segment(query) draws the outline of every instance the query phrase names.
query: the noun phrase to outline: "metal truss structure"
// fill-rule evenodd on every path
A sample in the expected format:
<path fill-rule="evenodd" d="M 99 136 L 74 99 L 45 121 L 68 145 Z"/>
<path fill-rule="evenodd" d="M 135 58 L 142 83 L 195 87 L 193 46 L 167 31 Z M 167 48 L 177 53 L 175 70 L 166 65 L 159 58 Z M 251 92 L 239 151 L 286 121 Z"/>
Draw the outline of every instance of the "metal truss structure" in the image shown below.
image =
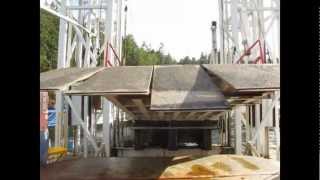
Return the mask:
<path fill-rule="evenodd" d="M 280 0 L 218 0 L 219 8 L 219 25 L 218 25 L 220 40 L 220 58 L 221 62 L 212 62 L 215 63 L 229 64 L 232 63 L 280 63 L 280 36 L 279 38 L 280 30 Z"/>
<path fill-rule="evenodd" d="M 121 57 L 122 41 L 124 25 L 125 0 L 52 0 L 46 0 L 41 4 L 41 8 L 54 15 L 60 17 L 59 31 L 58 54 L 57 69 L 75 66 L 80 68 L 85 67 L 107 66 L 108 67 L 122 65 Z M 89 116 L 96 117 L 88 112 L 91 107 L 88 97 L 73 96 L 71 102 L 69 97 L 65 97 L 62 92 L 56 92 L 56 103 L 57 123 L 55 127 L 55 146 L 65 146 L 66 141 L 63 141 L 61 137 L 67 127 L 62 125 L 67 125 L 67 111 L 72 110 L 73 119 L 81 119 L 80 114 L 84 114 L 83 123 L 77 121 L 72 125 L 77 125 L 77 142 L 76 151 L 80 152 L 81 132 L 84 132 L 83 144 L 84 142 L 84 156 L 87 157 L 87 148 L 88 140 L 93 146 L 97 154 L 99 150 L 88 129 L 89 126 L 92 127 L 88 122 Z M 112 120 L 116 109 L 112 103 L 103 98 L 104 130 L 105 134 L 103 144 L 106 145 L 105 150 L 107 156 L 110 154 L 109 149 L 110 130 L 109 124 Z M 67 136 L 65 132 L 64 136 Z M 81 111 L 76 111 L 76 109 Z"/>
<path fill-rule="evenodd" d="M 218 0 L 219 12 L 219 23 L 213 22 L 211 26 L 212 34 L 212 47 L 210 63 L 215 64 L 231 64 L 235 63 L 248 64 L 280 64 L 280 0 Z M 235 139 L 234 145 L 236 154 L 243 154 L 242 126 L 245 126 L 246 134 L 250 134 L 244 141 L 253 154 L 254 151 L 257 155 L 268 156 L 268 141 L 267 128 L 274 126 L 276 146 L 276 159 L 280 160 L 280 133 L 279 122 L 280 96 L 277 90 L 270 95 L 266 95 L 262 102 L 256 104 L 252 107 L 246 106 L 239 106 L 233 109 L 225 118 L 230 116 L 234 119 Z M 250 124 L 248 118 L 242 117 L 241 113 L 246 113 L 251 109 L 255 109 L 255 113 L 249 116 L 256 116 L 256 127 L 252 129 L 252 123 Z M 218 52 L 217 45 L 216 35 L 218 29 L 220 40 L 220 47 Z M 274 114 L 275 120 L 275 125 L 272 125 L 272 114 Z"/>

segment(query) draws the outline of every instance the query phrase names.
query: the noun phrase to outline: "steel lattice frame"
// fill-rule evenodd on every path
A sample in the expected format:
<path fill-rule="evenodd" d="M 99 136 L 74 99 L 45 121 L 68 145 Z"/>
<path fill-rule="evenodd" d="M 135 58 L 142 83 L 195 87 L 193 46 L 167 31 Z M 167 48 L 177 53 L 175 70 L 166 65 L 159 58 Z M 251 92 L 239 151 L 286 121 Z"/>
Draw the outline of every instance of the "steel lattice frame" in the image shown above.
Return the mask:
<path fill-rule="evenodd" d="M 268 52 L 271 60 L 270 62 L 266 61 L 262 63 L 279 63 L 280 59 L 280 39 L 279 35 L 280 25 L 280 0 L 218 0 L 219 8 L 219 24 L 218 24 L 220 40 L 220 55 L 221 63 L 225 64 L 232 63 L 237 63 L 241 56 L 247 53 L 247 49 L 258 41 L 261 44 L 264 58 L 266 56 L 264 52 Z M 252 63 L 260 54 L 258 46 L 257 46 L 251 50 L 250 55 L 243 59 L 243 63 Z M 272 38 L 273 44 L 271 41 Z"/>
<path fill-rule="evenodd" d="M 219 21 L 218 25 L 220 41 L 220 58 L 219 56 L 220 62 L 217 57 L 211 59 L 213 64 L 252 63 L 260 63 L 264 64 L 268 63 L 275 64 L 280 64 L 280 0 L 218 0 L 219 12 Z M 271 109 L 275 107 L 276 125 L 275 125 L 277 160 L 279 160 L 280 156 L 279 152 L 280 148 L 279 115 L 278 111 L 280 108 L 279 99 L 276 99 L 272 105 L 269 98 L 262 106 L 263 112 L 268 111 L 263 121 L 265 123 L 269 122 Z M 234 118 L 237 125 L 235 128 L 236 132 L 235 150 L 237 154 L 242 154 L 241 125 L 238 106 L 233 114 L 236 114 Z M 216 57 L 215 34 L 215 28 L 212 24 L 212 32 L 213 42 L 212 57 Z M 260 129 L 258 130 L 254 137 L 259 137 L 256 143 L 257 149 L 261 149 L 260 145 L 258 145 L 260 140 Z M 278 97 L 280 93 L 276 91 L 273 96 Z M 258 126 L 261 130 L 265 125 L 258 124 Z"/>
<path fill-rule="evenodd" d="M 124 0 L 63 0 L 59 1 L 55 0 L 47 1 L 41 4 L 41 8 L 59 17 L 60 19 L 57 68 L 66 68 L 71 66 L 72 58 L 78 67 L 94 67 L 98 65 L 99 58 L 102 60 L 100 65 L 107 66 L 119 66 L 121 61 L 120 62 L 121 53 L 124 22 L 123 20 Z M 68 106 L 62 92 L 56 92 L 56 101 L 57 123 L 55 133 L 55 146 L 63 146 L 63 142 L 61 140 L 61 132 L 62 134 L 61 123 L 64 119 L 63 115 Z M 105 122 L 112 122 L 113 116 L 112 110 L 114 107 L 109 101 L 103 100 L 104 114 L 107 113 L 104 117 Z M 104 143 L 107 150 L 110 143 L 109 140 L 109 134 L 105 134 Z M 88 108 L 83 109 L 85 116 L 84 121 L 86 126 L 88 127 L 87 117 L 89 116 L 88 112 Z M 88 138 L 84 138 L 85 148 L 85 158 L 87 154 L 87 145 Z M 88 97 L 84 97 L 84 107 L 89 107 L 88 106 Z M 80 101 L 74 100 L 73 104 L 80 106 L 81 102 L 81 98 Z M 104 131 L 109 131 L 109 127 L 107 123 L 104 127 Z M 79 140 L 80 142 L 80 125 L 77 130 Z M 110 151 L 106 150 L 107 157 Z M 96 153 L 98 151 L 95 147 Z"/>

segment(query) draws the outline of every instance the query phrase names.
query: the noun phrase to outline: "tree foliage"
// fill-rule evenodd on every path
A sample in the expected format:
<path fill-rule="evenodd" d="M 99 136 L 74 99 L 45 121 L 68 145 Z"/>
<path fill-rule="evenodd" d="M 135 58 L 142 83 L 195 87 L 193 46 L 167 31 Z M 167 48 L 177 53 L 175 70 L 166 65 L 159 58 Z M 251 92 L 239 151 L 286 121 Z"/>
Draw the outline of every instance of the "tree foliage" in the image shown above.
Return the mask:
<path fill-rule="evenodd" d="M 210 59 L 209 55 L 207 55 L 203 53 L 202 52 L 199 59 L 195 59 L 194 57 L 190 58 L 189 56 L 185 56 L 184 58 L 180 59 L 179 64 L 208 64 L 209 62 L 209 57 Z"/>
<path fill-rule="evenodd" d="M 172 58 L 170 54 L 164 54 L 163 52 L 163 48 L 164 46 L 162 42 L 160 45 L 160 49 L 156 50 L 150 47 L 152 46 L 146 44 L 145 42 L 139 47 L 135 41 L 133 36 L 132 35 L 128 35 L 123 41 L 123 51 L 125 55 L 126 63 L 126 65 L 136 66 L 139 65 L 150 65 L 171 64 L 176 64 L 176 59 Z"/>
<path fill-rule="evenodd" d="M 59 23 L 59 19 L 43 10 L 41 10 L 40 13 L 40 72 L 47 71 L 53 69 L 55 69 L 57 65 L 58 45 L 58 37 Z"/>
<path fill-rule="evenodd" d="M 173 64 L 207 64 L 209 61 L 209 56 L 203 53 L 202 52 L 199 59 L 193 58 L 195 57 L 189 58 L 191 57 L 187 56 L 183 58 L 178 62 L 169 54 L 164 54 L 163 52 L 164 44 L 160 42 L 160 48 L 156 50 L 152 48 L 144 42 L 142 44 L 140 48 L 135 41 L 133 36 L 132 35 L 128 35 L 123 41 L 123 51 L 126 57 L 126 65 L 136 66 L 139 65 L 157 65 L 164 64 L 168 65 Z"/>

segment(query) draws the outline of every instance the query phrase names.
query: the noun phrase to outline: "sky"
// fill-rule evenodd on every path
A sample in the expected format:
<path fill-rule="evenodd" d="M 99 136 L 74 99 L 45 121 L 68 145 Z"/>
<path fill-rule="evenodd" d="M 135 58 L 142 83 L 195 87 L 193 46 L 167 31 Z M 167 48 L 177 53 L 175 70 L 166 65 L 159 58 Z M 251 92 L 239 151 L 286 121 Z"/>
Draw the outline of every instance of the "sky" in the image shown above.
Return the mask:
<path fill-rule="evenodd" d="M 202 52 L 209 54 L 211 50 L 211 32 L 210 27 L 213 20 L 218 21 L 219 16 L 218 11 L 218 0 L 201 0 L 197 1 L 193 0 L 127 0 L 128 5 L 127 34 L 132 34 L 139 45 L 145 42 L 153 48 L 157 50 L 160 46 L 160 42 L 164 44 L 164 49 L 165 53 L 169 53 L 178 60 L 186 56 L 198 58 Z"/>

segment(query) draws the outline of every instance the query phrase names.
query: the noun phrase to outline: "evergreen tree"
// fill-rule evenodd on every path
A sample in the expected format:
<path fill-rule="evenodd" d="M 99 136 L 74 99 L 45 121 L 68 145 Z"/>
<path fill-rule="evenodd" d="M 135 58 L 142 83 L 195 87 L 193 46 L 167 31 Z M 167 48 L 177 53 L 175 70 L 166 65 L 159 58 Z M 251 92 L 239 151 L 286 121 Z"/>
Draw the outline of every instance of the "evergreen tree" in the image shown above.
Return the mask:
<path fill-rule="evenodd" d="M 60 20 L 56 17 L 43 10 L 40 10 L 40 72 L 47 71 L 53 69 L 55 69 L 57 64 L 58 42 L 59 21 Z"/>

